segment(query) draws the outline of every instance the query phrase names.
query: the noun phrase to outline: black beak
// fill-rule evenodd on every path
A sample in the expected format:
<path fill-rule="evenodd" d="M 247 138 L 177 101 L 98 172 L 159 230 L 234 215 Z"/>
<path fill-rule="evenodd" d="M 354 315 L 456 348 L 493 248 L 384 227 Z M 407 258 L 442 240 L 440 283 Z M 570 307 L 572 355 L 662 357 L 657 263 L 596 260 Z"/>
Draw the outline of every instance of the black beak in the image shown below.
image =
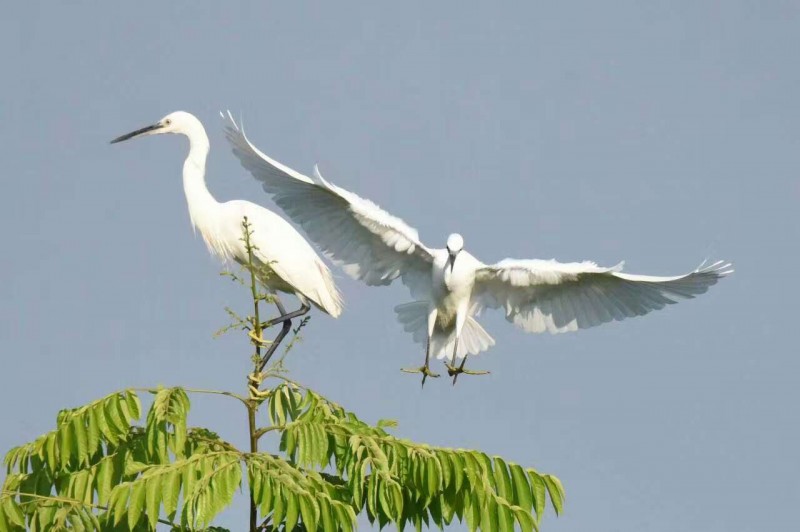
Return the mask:
<path fill-rule="evenodd" d="M 449 251 L 448 252 L 449 255 L 447 264 L 449 264 L 451 272 L 452 273 L 454 266 L 454 261 L 455 263 L 457 253 L 453 253 Z"/>
<path fill-rule="evenodd" d="M 148 132 L 153 131 L 159 129 L 164 126 L 160 124 L 153 124 L 129 133 L 125 134 L 114 139 L 110 143 L 112 144 L 124 141 L 130 139 Z"/>

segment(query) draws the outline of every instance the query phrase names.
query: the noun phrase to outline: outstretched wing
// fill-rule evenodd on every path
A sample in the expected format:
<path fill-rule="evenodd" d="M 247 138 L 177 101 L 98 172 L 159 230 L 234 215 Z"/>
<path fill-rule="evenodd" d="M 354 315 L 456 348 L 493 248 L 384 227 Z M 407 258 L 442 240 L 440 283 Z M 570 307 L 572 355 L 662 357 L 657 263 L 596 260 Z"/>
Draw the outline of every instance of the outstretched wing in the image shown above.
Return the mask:
<path fill-rule="evenodd" d="M 417 231 L 398 218 L 391 215 L 372 202 L 334 185 L 323 178 L 316 167 L 312 179 L 272 159 L 253 146 L 228 112 L 224 131 L 234 153 L 244 167 L 261 183 L 263 188 L 293 221 L 301 225 L 307 234 L 333 262 L 341 266 L 347 274 L 370 285 L 388 285 L 399 276 L 415 297 L 430 292 L 432 260 L 432 252 L 420 242 Z"/>
<path fill-rule="evenodd" d="M 720 261 L 681 276 L 663 277 L 625 274 L 621 272 L 622 264 L 609 268 L 598 267 L 594 262 L 560 263 L 555 261 L 506 259 L 496 264 L 478 269 L 472 298 L 476 308 L 503 308 L 509 321 L 529 332 L 542 332 L 559 333 L 596 326 L 608 322 L 646 314 L 683 299 L 689 299 L 705 292 L 722 277 L 732 272 L 731 264 Z"/>

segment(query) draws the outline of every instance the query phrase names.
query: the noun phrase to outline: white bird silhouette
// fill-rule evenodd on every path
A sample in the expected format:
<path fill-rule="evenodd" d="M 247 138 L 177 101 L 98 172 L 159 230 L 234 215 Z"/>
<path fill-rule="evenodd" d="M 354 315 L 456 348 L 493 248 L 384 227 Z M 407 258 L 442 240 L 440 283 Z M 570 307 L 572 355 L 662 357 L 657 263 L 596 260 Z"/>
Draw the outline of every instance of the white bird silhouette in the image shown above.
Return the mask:
<path fill-rule="evenodd" d="M 192 225 L 202 236 L 210 252 L 224 261 L 248 262 L 248 254 L 243 238 L 243 219 L 248 219 L 253 252 L 261 270 L 268 272 L 260 280 L 269 291 L 295 294 L 301 302 L 300 310 L 287 313 L 278 299 L 274 300 L 282 316 L 267 322 L 266 326 L 283 322 L 283 329 L 264 356 L 261 367 L 266 363 L 269 357 L 291 327 L 291 320 L 308 312 L 311 304 L 334 317 L 338 317 L 342 310 L 342 299 L 328 268 L 307 241 L 286 220 L 263 207 L 247 201 L 237 200 L 220 203 L 210 193 L 205 182 L 205 165 L 210 146 L 208 137 L 201 122 L 189 112 L 177 111 L 166 116 L 156 123 L 111 140 L 111 144 L 141 136 L 171 133 L 185 135 L 189 140 L 190 149 L 183 166 L 183 183 Z"/>
<path fill-rule="evenodd" d="M 445 361 L 454 384 L 469 354 L 475 355 L 493 346 L 494 340 L 474 318 L 485 308 L 503 308 L 507 320 L 527 331 L 558 333 L 592 327 L 614 320 L 643 315 L 682 299 L 688 299 L 704 292 L 722 277 L 732 272 L 731 265 L 720 261 L 681 276 L 663 277 L 622 274 L 622 263 L 612 267 L 600 267 L 593 262 L 561 263 L 551 260 L 524 260 L 506 259 L 488 266 L 463 249 L 463 238 L 457 234 L 450 235 L 445 249 L 432 249 L 421 243 L 417 231 L 371 202 L 326 181 L 315 166 L 313 178 L 305 176 L 265 155 L 253 146 L 228 112 L 226 134 L 236 156 L 290 218 L 303 227 L 310 239 L 351 276 L 370 285 L 388 285 L 398 277 L 409 289 L 415 301 L 395 307 L 398 320 L 417 342 L 426 344 L 425 364 L 416 371 L 423 372 L 423 385 L 427 376 L 437 376 L 428 369 L 431 354 L 441 359 L 452 355 L 449 364 Z M 462 358 L 461 366 L 456 367 L 456 358 Z"/>

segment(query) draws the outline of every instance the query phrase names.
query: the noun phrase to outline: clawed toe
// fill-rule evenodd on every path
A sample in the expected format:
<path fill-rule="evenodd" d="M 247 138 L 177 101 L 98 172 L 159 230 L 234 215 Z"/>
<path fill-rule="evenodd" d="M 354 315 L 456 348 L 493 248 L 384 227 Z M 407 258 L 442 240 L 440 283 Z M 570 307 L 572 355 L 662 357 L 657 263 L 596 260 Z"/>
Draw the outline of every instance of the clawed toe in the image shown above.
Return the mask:
<path fill-rule="evenodd" d="M 447 368 L 447 372 L 450 377 L 452 377 L 461 373 L 465 373 L 465 370 L 454 365 L 450 364 L 446 362 L 444 363 Z"/>
<path fill-rule="evenodd" d="M 491 372 L 484 370 L 472 370 L 464 369 L 463 364 L 459 366 L 445 362 L 445 366 L 447 367 L 448 376 L 453 377 L 453 386 L 457 381 L 459 374 L 474 375 L 486 375 Z"/>
<path fill-rule="evenodd" d="M 401 372 L 412 373 L 422 373 L 424 376 L 429 377 L 438 378 L 440 375 L 431 371 L 429 367 L 425 366 L 422 366 L 418 368 L 401 368 Z"/>

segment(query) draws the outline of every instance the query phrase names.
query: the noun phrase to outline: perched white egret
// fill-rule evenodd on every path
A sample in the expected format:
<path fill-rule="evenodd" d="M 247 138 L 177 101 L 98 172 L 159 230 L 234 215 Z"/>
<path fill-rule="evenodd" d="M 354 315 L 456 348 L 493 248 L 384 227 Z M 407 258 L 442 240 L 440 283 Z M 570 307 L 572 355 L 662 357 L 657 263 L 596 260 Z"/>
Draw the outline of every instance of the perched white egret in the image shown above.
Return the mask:
<path fill-rule="evenodd" d="M 427 376 L 436 376 L 428 367 L 431 354 L 444 360 L 451 355 L 448 372 L 455 379 L 463 370 L 466 357 L 487 350 L 495 342 L 474 318 L 485 308 L 502 308 L 508 320 L 529 332 L 559 333 L 596 326 L 608 322 L 641 315 L 702 293 L 732 270 L 729 263 L 717 262 L 680 276 L 668 277 L 622 274 L 622 263 L 612 267 L 600 267 L 593 262 L 561 263 L 551 260 L 524 260 L 506 259 L 492 265 L 486 265 L 464 250 L 464 239 L 458 234 L 449 235 L 445 249 L 430 248 L 421 243 L 417 231 L 371 202 L 326 181 L 315 166 L 313 178 L 305 176 L 265 155 L 253 146 L 228 112 L 226 135 L 241 163 L 262 185 L 289 217 L 302 226 L 310 238 L 349 275 L 370 285 L 388 285 L 398 277 L 409 289 L 415 301 L 395 307 L 398 319 L 415 341 L 426 345 L 425 363 L 418 371 L 423 372 L 423 384 Z M 456 367 L 456 358 L 462 358 L 461 366 Z"/>
<path fill-rule="evenodd" d="M 264 357 L 264 363 L 291 326 L 290 320 L 308 312 L 311 304 L 335 318 L 342 312 L 342 299 L 328 268 L 310 245 L 286 220 L 263 207 L 247 201 L 237 200 L 220 203 L 210 193 L 205 182 L 205 165 L 210 146 L 208 137 L 201 122 L 189 112 L 177 111 L 166 116 L 156 123 L 111 140 L 111 144 L 141 136 L 171 133 L 185 135 L 189 140 L 189 153 L 183 165 L 183 183 L 192 225 L 202 236 L 210 252 L 224 261 L 248 262 L 248 254 L 243 239 L 243 219 L 248 220 L 254 254 L 261 271 L 267 271 L 261 280 L 268 291 L 295 294 L 302 304 L 298 311 L 286 313 L 280 302 L 275 300 L 281 315 L 267 324 L 283 323 L 283 329 Z"/>

